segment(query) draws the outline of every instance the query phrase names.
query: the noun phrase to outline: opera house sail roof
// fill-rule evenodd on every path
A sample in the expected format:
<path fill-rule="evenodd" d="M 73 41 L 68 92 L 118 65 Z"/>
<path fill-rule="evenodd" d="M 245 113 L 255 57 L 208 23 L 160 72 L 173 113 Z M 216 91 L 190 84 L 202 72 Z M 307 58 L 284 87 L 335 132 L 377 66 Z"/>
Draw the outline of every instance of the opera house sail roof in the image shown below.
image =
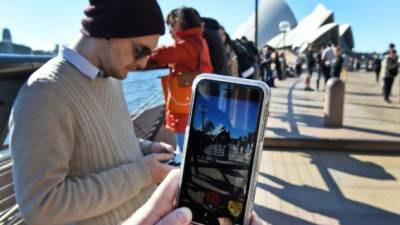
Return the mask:
<path fill-rule="evenodd" d="M 258 34 L 258 47 L 260 48 L 265 45 L 266 42 L 280 33 L 279 27 L 279 23 L 284 20 L 288 21 L 292 27 L 297 25 L 296 19 L 291 9 L 284 0 L 261 0 L 259 5 Z M 235 38 L 239 38 L 243 36 L 250 40 L 254 41 L 255 27 L 255 12 L 245 22 L 238 27 L 234 35 Z"/>
<path fill-rule="evenodd" d="M 346 51 L 350 51 L 354 46 L 353 33 L 349 24 L 340 25 L 335 22 L 334 12 L 328 9 L 323 4 L 318 4 L 312 12 L 298 23 L 292 11 L 287 3 L 282 0 L 261 0 L 259 5 L 258 34 L 258 48 L 268 45 L 274 48 L 287 48 L 295 50 L 298 49 L 301 51 L 311 45 L 315 48 L 319 48 L 322 44 L 332 43 L 336 45 L 341 45 Z M 255 17 L 254 12 L 248 20 L 239 26 L 234 35 L 235 39 L 245 36 L 250 40 L 254 40 Z M 288 21 L 291 25 L 292 29 L 284 34 L 279 30 L 279 23 L 283 21 Z"/>

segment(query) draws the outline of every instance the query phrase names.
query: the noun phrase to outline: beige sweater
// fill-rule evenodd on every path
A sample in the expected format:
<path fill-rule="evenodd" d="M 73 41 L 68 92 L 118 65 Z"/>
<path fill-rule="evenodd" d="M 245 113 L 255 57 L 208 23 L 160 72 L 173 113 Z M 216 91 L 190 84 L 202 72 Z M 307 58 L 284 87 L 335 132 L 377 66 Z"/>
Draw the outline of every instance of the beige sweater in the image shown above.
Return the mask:
<path fill-rule="evenodd" d="M 155 187 L 151 182 L 150 172 L 143 160 L 143 152 L 148 151 L 148 142 L 139 142 L 135 135 L 126 103 L 123 95 L 121 82 L 112 78 L 99 78 L 91 80 L 61 58 L 56 57 L 32 75 L 22 88 L 14 104 L 10 120 L 11 136 L 10 144 L 13 158 L 13 176 L 17 201 L 22 215 L 27 223 L 40 225 L 71 224 L 109 225 L 118 224 L 128 217 L 149 198 Z"/>

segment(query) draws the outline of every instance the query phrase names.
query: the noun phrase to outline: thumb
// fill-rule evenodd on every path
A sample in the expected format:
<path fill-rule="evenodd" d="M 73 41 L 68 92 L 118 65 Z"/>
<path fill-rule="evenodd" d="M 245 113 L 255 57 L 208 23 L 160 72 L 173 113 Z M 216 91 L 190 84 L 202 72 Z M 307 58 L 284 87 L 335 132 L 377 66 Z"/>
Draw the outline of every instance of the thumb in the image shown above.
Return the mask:
<path fill-rule="evenodd" d="M 190 210 L 190 209 L 183 207 L 185 208 L 180 208 L 176 209 L 170 213 L 168 214 L 157 223 L 156 225 L 188 225 L 191 223 L 192 219 L 192 213 Z"/>
<path fill-rule="evenodd" d="M 154 158 L 158 161 L 168 160 L 172 159 L 173 155 L 174 154 L 168 153 L 154 153 L 151 155 L 154 155 Z"/>

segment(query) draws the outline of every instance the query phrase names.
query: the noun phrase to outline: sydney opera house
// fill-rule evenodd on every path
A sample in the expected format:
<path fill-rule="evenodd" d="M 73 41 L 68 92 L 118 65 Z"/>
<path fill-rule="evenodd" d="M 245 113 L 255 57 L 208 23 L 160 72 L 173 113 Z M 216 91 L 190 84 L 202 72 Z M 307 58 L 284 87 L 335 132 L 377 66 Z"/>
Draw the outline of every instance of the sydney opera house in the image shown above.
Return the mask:
<path fill-rule="evenodd" d="M 298 22 L 288 4 L 283 0 L 260 0 L 258 11 L 258 47 L 260 48 L 266 45 L 279 49 L 282 48 L 301 51 L 310 46 L 314 49 L 319 49 L 323 44 L 332 43 L 336 46 L 341 46 L 347 52 L 351 52 L 354 47 L 354 43 L 352 30 L 350 24 L 339 24 L 335 22 L 334 16 L 334 12 L 328 9 L 321 4 L 317 5 L 313 12 Z M 235 39 L 245 36 L 250 40 L 254 40 L 255 34 L 255 14 L 253 13 L 248 20 L 239 26 L 234 35 Z M 283 31 L 279 30 L 279 26 L 282 21 L 286 21 L 290 24 L 290 28 Z"/>

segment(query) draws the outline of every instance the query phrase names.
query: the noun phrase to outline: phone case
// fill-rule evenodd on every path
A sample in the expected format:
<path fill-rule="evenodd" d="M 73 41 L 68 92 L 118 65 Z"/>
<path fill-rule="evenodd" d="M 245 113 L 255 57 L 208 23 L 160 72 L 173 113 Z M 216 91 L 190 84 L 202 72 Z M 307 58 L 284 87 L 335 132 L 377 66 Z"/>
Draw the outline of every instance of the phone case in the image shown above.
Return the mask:
<path fill-rule="evenodd" d="M 263 149 L 264 134 L 268 116 L 269 116 L 269 106 L 270 98 L 271 94 L 270 89 L 264 82 L 257 80 L 253 80 L 233 77 L 221 75 L 213 74 L 202 74 L 197 76 L 193 83 L 192 88 L 192 93 L 195 93 L 195 89 L 197 85 L 200 81 L 205 79 L 209 80 L 227 82 L 231 83 L 251 86 L 261 88 L 263 95 L 263 100 L 261 110 L 260 123 L 258 129 L 258 134 L 254 156 L 254 161 L 251 174 L 247 201 L 245 204 L 245 211 L 243 225 L 250 225 L 250 218 L 253 207 L 257 180 L 260 166 L 262 149 Z M 186 152 L 185 150 L 182 159 L 181 170 L 181 174 L 177 196 L 176 203 L 178 203 L 180 195 L 180 191 L 183 179 L 182 174 L 183 169 L 185 166 Z M 188 123 L 186 127 L 186 134 L 188 134 L 192 118 L 193 108 L 194 94 L 192 94 L 190 105 L 190 111 Z M 185 135 L 184 145 L 184 149 L 187 149 L 188 135 Z M 198 224 L 197 222 L 192 224 Z"/>

